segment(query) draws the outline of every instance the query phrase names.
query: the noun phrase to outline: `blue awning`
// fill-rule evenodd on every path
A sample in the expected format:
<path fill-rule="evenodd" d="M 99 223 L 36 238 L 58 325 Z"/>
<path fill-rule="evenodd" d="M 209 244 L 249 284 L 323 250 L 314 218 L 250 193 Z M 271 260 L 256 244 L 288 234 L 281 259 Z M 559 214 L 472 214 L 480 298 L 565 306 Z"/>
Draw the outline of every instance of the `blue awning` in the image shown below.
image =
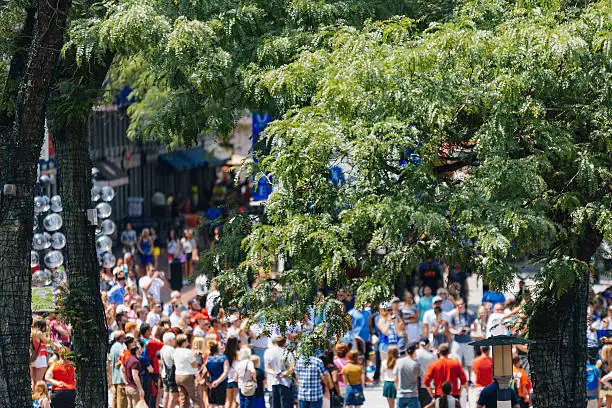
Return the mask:
<path fill-rule="evenodd" d="M 201 147 L 196 147 L 188 150 L 178 150 L 159 155 L 159 160 L 167 163 L 176 171 L 185 171 L 197 168 L 203 167 L 208 164 L 211 168 L 224 163 L 206 152 L 208 151 Z"/>

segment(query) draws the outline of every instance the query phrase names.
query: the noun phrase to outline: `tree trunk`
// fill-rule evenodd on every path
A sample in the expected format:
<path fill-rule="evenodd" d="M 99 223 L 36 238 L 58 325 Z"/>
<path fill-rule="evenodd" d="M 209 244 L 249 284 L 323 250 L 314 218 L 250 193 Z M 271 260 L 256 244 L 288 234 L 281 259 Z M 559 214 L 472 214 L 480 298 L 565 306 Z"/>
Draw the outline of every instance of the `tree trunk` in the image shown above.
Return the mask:
<path fill-rule="evenodd" d="M 12 184 L 16 186 L 16 196 L 2 196 L 0 203 L 0 307 L 3 315 L 0 324 L 0 407 L 28 408 L 32 406 L 28 364 L 31 315 L 31 277 L 29 262 L 33 222 L 33 196 L 37 173 L 37 165 L 43 140 L 45 105 L 50 88 L 52 75 L 62 42 L 70 0 L 39 0 L 37 4 L 36 17 L 28 55 L 24 60 L 22 55 L 16 55 L 16 63 L 11 63 L 10 75 L 23 75 L 23 79 L 13 78 L 19 84 L 17 96 L 14 101 L 6 101 L 14 112 L 6 111 L 1 114 L 0 155 L 0 178 L 3 184 Z M 5 95 L 14 94 L 9 83 Z M 26 66 L 24 71 L 19 66 Z"/>
<path fill-rule="evenodd" d="M 587 351 L 586 335 L 587 329 L 587 309 L 589 286 L 589 273 L 586 267 L 573 286 L 557 300 L 538 303 L 529 323 L 529 337 L 536 342 L 530 346 L 528 355 L 535 397 L 534 406 L 541 408 L 586 407 L 586 373 Z M 602 234 L 588 226 L 583 234 L 584 238 L 575 257 L 587 263 L 602 241 Z"/>
<path fill-rule="evenodd" d="M 534 405 L 539 408 L 584 407 L 586 403 L 586 361 L 587 357 L 586 340 L 586 318 L 589 281 L 587 271 L 578 281 L 554 303 L 540 304 L 530 322 L 529 330 L 530 338 L 536 342 L 530 346 L 528 355 L 531 369 L 531 378 L 534 386 L 535 400 Z"/>
<path fill-rule="evenodd" d="M 69 55 L 62 61 L 56 87 L 49 104 L 48 119 L 49 128 L 55 142 L 59 173 L 59 192 L 62 198 L 64 226 L 67 238 L 67 275 L 70 293 L 66 299 L 65 308 L 73 327 L 72 334 L 77 375 L 77 408 L 106 408 L 108 404 L 106 365 L 108 339 L 103 306 L 99 290 L 99 269 L 95 245 L 95 227 L 89 225 L 85 211 L 92 206 L 90 197 L 92 164 L 89 155 L 89 141 L 87 129 L 87 120 L 114 56 L 110 54 L 96 64 L 79 68 Z M 71 91 L 79 92 L 81 97 L 75 97 Z"/>
<path fill-rule="evenodd" d="M 106 362 L 108 339 L 104 315 L 104 310 L 99 291 L 99 268 L 96 255 L 94 227 L 89 225 L 86 210 L 92 207 L 90 198 L 91 180 L 91 163 L 88 150 L 86 122 L 82 122 L 78 128 L 52 128 L 59 168 L 59 192 L 62 198 L 64 227 L 67 239 L 66 250 L 67 263 L 66 270 L 70 293 L 66 297 L 65 310 L 73 327 L 72 337 L 77 375 L 77 407 L 107 408 Z"/>

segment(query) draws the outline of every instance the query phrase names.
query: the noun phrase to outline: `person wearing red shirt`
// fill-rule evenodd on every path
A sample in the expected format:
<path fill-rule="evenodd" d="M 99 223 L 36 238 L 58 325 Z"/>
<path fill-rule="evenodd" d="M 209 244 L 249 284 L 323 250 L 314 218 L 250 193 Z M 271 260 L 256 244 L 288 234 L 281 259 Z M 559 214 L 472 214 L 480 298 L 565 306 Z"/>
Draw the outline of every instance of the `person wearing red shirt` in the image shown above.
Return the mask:
<path fill-rule="evenodd" d="M 443 395 L 441 388 L 443 383 L 447 381 L 451 383 L 453 388 L 451 394 L 453 397 L 460 398 L 461 390 L 461 386 L 465 387 L 467 383 L 467 378 L 461 363 L 448 357 L 450 352 L 449 346 L 446 342 L 439 346 L 439 359 L 431 363 L 424 378 L 424 384 L 430 396 L 434 399 Z M 431 384 L 432 380 L 434 382 L 435 392 L 432 389 Z"/>
<path fill-rule="evenodd" d="M 475 385 L 478 396 L 481 390 L 493 382 L 493 365 L 492 360 L 489 356 L 490 347 L 486 346 L 480 347 L 481 355 L 475 359 L 474 359 L 472 367 L 475 377 Z"/>
<path fill-rule="evenodd" d="M 51 400 L 53 407 L 67 407 L 74 406 L 76 395 L 76 385 L 75 370 L 72 362 L 67 359 L 69 349 L 63 346 L 58 346 L 56 350 L 59 358 L 50 366 L 45 375 L 45 381 L 51 385 L 53 393 Z"/>

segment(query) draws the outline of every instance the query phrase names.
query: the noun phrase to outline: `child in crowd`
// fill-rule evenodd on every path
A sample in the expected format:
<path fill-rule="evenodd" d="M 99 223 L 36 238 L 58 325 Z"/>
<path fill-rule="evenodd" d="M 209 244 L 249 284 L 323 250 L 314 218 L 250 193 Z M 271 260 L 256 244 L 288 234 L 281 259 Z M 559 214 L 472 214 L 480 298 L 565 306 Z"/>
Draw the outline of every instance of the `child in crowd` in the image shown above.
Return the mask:
<path fill-rule="evenodd" d="M 44 381 L 38 381 L 35 385 L 33 394 L 32 399 L 33 397 L 33 408 L 51 408 L 50 398 L 49 396 L 48 389 Z"/>
<path fill-rule="evenodd" d="M 256 370 L 256 377 L 257 387 L 253 399 L 251 408 L 265 408 L 265 404 L 264 395 L 266 387 L 266 375 L 264 371 L 260 367 L 261 364 L 259 356 L 253 354 L 250 358 L 253 363 Z"/>

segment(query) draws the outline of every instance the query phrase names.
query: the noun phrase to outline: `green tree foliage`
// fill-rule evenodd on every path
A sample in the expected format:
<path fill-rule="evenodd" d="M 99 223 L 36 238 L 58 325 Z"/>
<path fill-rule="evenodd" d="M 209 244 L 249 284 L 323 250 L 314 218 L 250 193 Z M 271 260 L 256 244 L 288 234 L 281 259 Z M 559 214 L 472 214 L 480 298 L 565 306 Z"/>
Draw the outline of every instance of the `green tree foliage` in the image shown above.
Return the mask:
<path fill-rule="evenodd" d="M 406 17 L 366 25 L 363 29 L 343 27 L 327 40 L 328 47 L 303 51 L 291 63 L 259 72 L 251 92 L 287 113 L 266 130 L 273 149 L 253 169 L 269 171 L 277 187 L 266 207 L 268 222 L 257 225 L 245 242 L 249 254 L 242 270 L 268 268 L 282 253 L 291 267 L 273 282 L 284 289 L 275 302 L 266 283 L 239 299 L 250 310 L 266 310 L 267 319 L 301 320 L 319 285 L 353 285 L 362 303 L 389 298 L 393 280 L 407 271 L 428 253 L 463 258 L 496 287 L 505 289 L 515 274 L 511 263 L 522 253 L 534 254 L 544 267 L 538 277 L 537 298 L 546 303 L 554 302 L 585 275 L 586 263 L 605 235 L 612 238 L 612 128 L 610 124 L 612 52 L 610 3 L 604 0 L 573 8 L 557 5 L 478 1 L 458 8 L 452 21 L 422 30 Z M 348 180 L 339 186 L 329 182 L 330 166 L 342 165 Z M 400 164 L 408 149 L 418 154 L 418 159 Z M 356 281 L 349 277 L 357 272 L 366 276 Z"/>
<path fill-rule="evenodd" d="M 71 36 L 79 51 L 79 60 L 87 59 L 100 50 L 111 49 L 119 54 L 111 76 L 117 83 L 127 83 L 133 88 L 136 102 L 129 110 L 132 120 L 129 132 L 132 137 L 154 138 L 173 146 L 189 144 L 206 132 L 228 133 L 245 109 L 255 107 L 280 114 L 275 101 L 261 105 L 261 88 L 253 86 L 262 70 L 292 62 L 301 51 L 313 51 L 326 46 L 339 25 L 361 27 L 367 19 L 380 20 L 400 13 L 423 18 L 438 18 L 452 7 L 452 1 L 441 2 L 439 6 L 420 9 L 415 2 L 404 0 L 391 2 L 361 0 L 337 1 L 289 0 L 238 0 L 206 1 L 118 0 L 108 2 L 108 11 L 105 16 L 79 19 L 73 22 Z"/>

